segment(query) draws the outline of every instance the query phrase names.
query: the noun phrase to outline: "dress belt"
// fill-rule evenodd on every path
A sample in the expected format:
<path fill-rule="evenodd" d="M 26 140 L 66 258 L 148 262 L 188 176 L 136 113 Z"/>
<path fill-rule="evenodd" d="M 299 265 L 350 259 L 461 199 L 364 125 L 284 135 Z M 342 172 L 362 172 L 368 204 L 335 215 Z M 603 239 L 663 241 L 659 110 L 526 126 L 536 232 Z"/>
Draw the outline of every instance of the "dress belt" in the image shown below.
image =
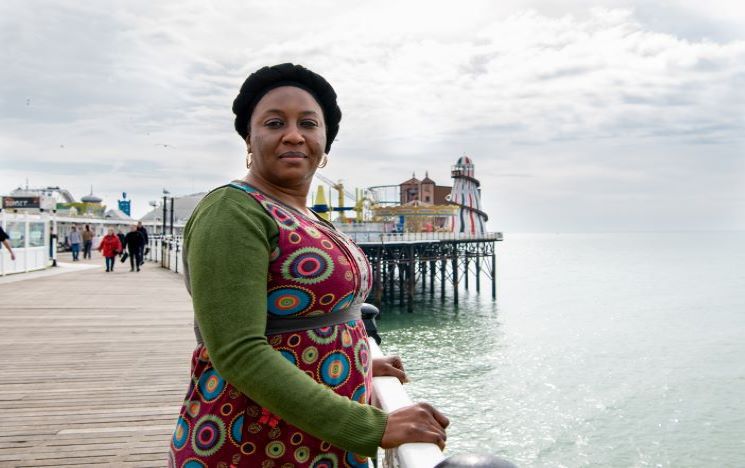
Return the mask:
<path fill-rule="evenodd" d="M 356 304 L 336 312 L 314 316 L 307 316 L 296 318 L 284 318 L 273 316 L 267 317 L 267 322 L 265 335 L 269 336 L 278 334 L 308 330 L 313 329 L 327 327 L 351 321 L 355 321 L 361 319 L 361 304 Z"/>
<path fill-rule="evenodd" d="M 351 321 L 355 321 L 361 319 L 361 308 L 362 304 L 357 304 L 333 313 L 309 317 L 291 318 L 267 317 L 267 322 L 265 336 L 301 331 L 331 326 Z M 195 318 L 194 323 L 194 330 L 197 343 L 201 345 L 204 341 Z"/>

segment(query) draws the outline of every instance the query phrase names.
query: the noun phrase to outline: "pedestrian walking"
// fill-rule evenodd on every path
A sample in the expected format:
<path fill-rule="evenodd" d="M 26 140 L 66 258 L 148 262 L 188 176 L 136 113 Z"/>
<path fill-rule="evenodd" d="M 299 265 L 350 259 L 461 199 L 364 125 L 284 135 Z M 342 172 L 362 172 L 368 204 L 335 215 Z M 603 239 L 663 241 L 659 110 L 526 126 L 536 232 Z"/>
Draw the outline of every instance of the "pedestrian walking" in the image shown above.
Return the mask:
<path fill-rule="evenodd" d="M 0 226 L 0 243 L 6 247 L 6 248 L 9 252 L 11 258 L 14 262 L 16 258 L 9 241 L 9 237 L 7 233 Z"/>
<path fill-rule="evenodd" d="M 82 242 L 82 238 L 81 234 L 77 230 L 76 226 L 72 226 L 71 231 L 69 236 L 69 240 L 72 254 L 72 261 L 79 261 L 79 254 Z"/>
<path fill-rule="evenodd" d="M 92 258 L 91 255 L 92 243 L 94 234 L 91 230 L 89 225 L 85 225 L 84 231 L 82 231 L 83 249 L 83 255 L 84 259 L 88 258 L 88 259 Z"/>
<path fill-rule="evenodd" d="M 143 244 L 143 236 L 137 229 L 137 225 L 132 225 L 129 233 L 125 237 L 125 241 L 124 243 L 127 249 L 131 266 L 130 271 L 140 271 L 141 261 L 141 248 Z"/>
<path fill-rule="evenodd" d="M 140 265 L 144 264 L 145 250 L 148 244 L 149 240 L 147 230 L 143 225 L 140 220 L 137 225 L 137 231 L 142 235 L 143 239 L 143 243 L 140 250 Z"/>
<path fill-rule="evenodd" d="M 102 253 L 105 258 L 106 272 L 114 272 L 115 259 L 118 254 L 122 252 L 123 248 L 118 236 L 114 232 L 114 228 L 109 228 L 106 236 L 102 239 L 98 249 Z"/>

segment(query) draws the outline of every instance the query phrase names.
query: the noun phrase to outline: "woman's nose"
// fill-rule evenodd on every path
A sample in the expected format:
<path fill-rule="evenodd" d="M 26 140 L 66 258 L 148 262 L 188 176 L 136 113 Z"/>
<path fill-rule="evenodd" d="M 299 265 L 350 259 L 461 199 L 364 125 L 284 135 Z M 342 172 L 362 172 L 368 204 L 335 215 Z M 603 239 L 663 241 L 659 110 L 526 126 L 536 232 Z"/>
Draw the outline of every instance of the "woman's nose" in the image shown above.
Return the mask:
<path fill-rule="evenodd" d="M 283 137 L 283 142 L 290 144 L 302 144 L 305 140 L 303 136 L 297 127 L 298 126 L 288 126 L 287 131 Z"/>

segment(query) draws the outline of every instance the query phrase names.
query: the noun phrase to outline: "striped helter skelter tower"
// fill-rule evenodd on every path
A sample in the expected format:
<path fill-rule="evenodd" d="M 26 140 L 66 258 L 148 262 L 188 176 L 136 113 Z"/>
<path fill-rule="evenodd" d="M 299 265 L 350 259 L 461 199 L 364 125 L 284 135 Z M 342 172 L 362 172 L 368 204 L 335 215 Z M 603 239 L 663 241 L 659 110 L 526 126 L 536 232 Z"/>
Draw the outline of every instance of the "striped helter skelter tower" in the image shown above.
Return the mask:
<path fill-rule="evenodd" d="M 486 232 L 485 226 L 488 216 L 482 209 L 480 197 L 480 182 L 474 176 L 474 165 L 470 157 L 464 156 L 457 160 L 456 164 L 451 167 L 451 175 L 454 181 L 451 193 L 449 197 L 449 202 L 459 206 L 459 210 L 453 218 L 452 228 L 454 233 L 482 234 Z"/>

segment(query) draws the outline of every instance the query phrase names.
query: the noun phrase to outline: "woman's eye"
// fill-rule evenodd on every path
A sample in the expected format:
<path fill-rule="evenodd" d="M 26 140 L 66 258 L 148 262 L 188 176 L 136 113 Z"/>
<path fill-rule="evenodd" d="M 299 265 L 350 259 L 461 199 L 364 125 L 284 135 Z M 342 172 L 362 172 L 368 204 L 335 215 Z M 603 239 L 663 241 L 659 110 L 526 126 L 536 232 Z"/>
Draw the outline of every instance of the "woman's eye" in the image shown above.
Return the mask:
<path fill-rule="evenodd" d="M 301 125 L 305 127 L 318 127 L 318 123 L 316 121 L 310 120 L 306 120 L 301 122 Z"/>
<path fill-rule="evenodd" d="M 283 125 L 282 121 L 278 120 L 270 120 L 265 123 L 265 127 L 266 126 L 270 128 L 279 128 Z"/>

